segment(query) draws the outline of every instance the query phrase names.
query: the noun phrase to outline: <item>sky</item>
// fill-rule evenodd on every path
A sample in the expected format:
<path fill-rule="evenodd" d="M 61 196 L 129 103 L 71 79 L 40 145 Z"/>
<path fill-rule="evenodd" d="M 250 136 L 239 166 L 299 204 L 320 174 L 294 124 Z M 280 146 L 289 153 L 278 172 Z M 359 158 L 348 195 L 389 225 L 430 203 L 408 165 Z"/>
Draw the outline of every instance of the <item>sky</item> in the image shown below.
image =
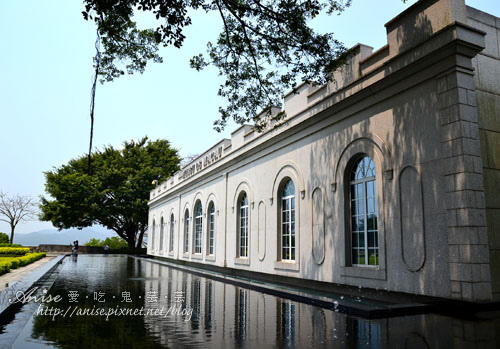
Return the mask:
<path fill-rule="evenodd" d="M 95 36 L 95 24 L 84 20 L 81 14 L 83 3 L 75 0 L 15 1 L 0 0 L 0 29 L 2 48 L 0 57 L 0 190 L 9 194 L 29 195 L 37 198 L 44 193 L 44 173 L 86 153 L 88 149 L 90 127 L 89 108 Z M 217 96 L 218 87 L 223 81 L 214 68 L 198 72 L 189 68 L 189 58 L 199 53 L 204 53 L 207 41 L 215 41 L 222 25 L 217 14 L 192 13 L 193 24 L 185 30 L 186 39 L 182 49 L 165 48 L 160 51 L 165 61 L 161 64 L 150 63 L 144 73 L 124 76 L 111 83 L 97 85 L 94 133 L 94 148 L 101 149 L 106 145 L 119 147 L 123 141 L 147 136 L 151 139 L 166 139 L 185 156 L 201 153 L 223 138 L 229 138 L 236 125 L 230 123 L 222 134 L 213 130 L 213 122 L 218 116 L 218 106 L 225 102 Z M 348 47 L 361 43 L 371 46 L 376 50 L 386 44 L 385 23 L 415 2 L 415 0 L 404 3 L 400 0 L 353 0 L 353 5 L 340 15 L 322 16 L 311 23 L 319 32 L 331 32 Z M 500 17 L 500 0 L 469 0 L 466 4 Z M 34 221 L 17 225 L 16 233 L 25 233 L 52 228 L 51 223 Z M 9 225 L 0 221 L 0 231 L 10 233 Z"/>

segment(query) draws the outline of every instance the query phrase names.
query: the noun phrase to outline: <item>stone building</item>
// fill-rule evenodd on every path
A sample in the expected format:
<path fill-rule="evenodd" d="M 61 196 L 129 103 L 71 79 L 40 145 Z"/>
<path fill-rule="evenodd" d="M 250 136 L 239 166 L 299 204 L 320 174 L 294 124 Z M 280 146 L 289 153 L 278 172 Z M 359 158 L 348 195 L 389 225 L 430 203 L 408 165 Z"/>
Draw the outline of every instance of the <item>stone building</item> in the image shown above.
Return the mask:
<path fill-rule="evenodd" d="M 335 73 L 335 81 L 318 88 L 304 84 L 283 98 L 287 119 L 286 125 L 258 133 L 249 125 L 242 126 L 201 155 L 151 192 L 149 220 L 150 234 L 147 253 L 181 263 L 192 264 L 258 278 L 266 277 L 290 283 L 318 281 L 327 286 L 331 283 L 473 301 L 485 301 L 500 298 L 500 19 L 467 6 L 463 0 L 421 0 L 387 23 L 387 45 L 377 50 L 362 44 L 353 47 L 346 65 Z"/>

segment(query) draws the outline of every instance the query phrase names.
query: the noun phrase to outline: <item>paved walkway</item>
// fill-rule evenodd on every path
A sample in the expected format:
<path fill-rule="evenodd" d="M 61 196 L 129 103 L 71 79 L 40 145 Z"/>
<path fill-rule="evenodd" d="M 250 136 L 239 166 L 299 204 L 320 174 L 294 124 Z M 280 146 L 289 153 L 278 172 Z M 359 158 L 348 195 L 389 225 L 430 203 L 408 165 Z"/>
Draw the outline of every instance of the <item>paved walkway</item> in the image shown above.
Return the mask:
<path fill-rule="evenodd" d="M 0 291 L 4 290 L 7 284 L 10 285 L 15 282 L 21 279 L 28 274 L 37 269 L 51 260 L 55 258 L 59 254 L 47 254 L 47 256 L 35 262 L 23 267 L 15 269 L 12 269 L 7 273 L 0 276 Z"/>

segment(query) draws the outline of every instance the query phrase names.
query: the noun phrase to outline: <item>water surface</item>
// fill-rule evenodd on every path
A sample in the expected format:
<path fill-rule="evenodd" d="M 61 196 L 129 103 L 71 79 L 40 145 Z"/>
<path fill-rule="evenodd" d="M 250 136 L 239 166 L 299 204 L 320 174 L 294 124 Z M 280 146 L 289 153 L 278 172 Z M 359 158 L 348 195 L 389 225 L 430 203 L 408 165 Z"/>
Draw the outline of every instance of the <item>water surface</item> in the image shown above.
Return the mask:
<path fill-rule="evenodd" d="M 485 347 L 500 347 L 500 317 L 498 313 L 483 314 L 475 319 L 462 319 L 432 314 L 384 319 L 368 320 L 288 300 L 205 278 L 152 261 L 121 255 L 81 255 L 66 258 L 56 280 L 45 296 L 60 296 L 61 300 L 38 303 L 32 302 L 24 306 L 11 324 L 5 327 L 0 338 L 0 344 L 7 347 L 37 347 L 148 348 L 169 347 L 204 348 L 208 347 L 265 348 L 281 347 L 378 348 L 430 348 L 450 346 Z"/>

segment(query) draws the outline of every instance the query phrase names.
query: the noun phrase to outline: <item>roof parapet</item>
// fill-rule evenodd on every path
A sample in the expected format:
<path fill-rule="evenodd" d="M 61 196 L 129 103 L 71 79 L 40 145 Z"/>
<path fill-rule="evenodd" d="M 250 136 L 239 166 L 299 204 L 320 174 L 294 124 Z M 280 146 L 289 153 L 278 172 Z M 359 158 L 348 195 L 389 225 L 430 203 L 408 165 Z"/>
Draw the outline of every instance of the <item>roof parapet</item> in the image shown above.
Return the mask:
<path fill-rule="evenodd" d="M 465 0 L 420 0 L 413 5 L 385 24 L 390 54 L 391 57 L 396 55 L 423 42 L 433 34 L 455 22 L 466 24 L 467 22 Z"/>
<path fill-rule="evenodd" d="M 345 65 L 332 73 L 333 81 L 321 86 L 315 86 L 305 83 L 298 85 L 296 89 L 284 95 L 284 110 L 286 114 L 286 120 L 306 110 L 323 99 L 345 88 L 382 66 L 396 56 L 422 43 L 434 34 L 453 23 L 467 23 L 467 11 L 464 0 L 420 0 L 385 24 L 387 35 L 387 44 L 373 53 L 373 47 L 362 44 L 357 44 L 348 51 Z M 175 186 L 184 180 L 196 174 L 225 156 L 244 146 L 253 139 L 273 129 L 276 123 L 274 121 L 271 126 L 260 132 L 255 131 L 254 127 L 248 124 L 242 125 L 231 133 L 231 139 L 224 139 L 189 163 L 183 169 L 151 191 L 151 200 Z M 282 110 L 278 107 L 272 107 L 271 115 L 274 116 Z M 258 115 L 263 115 L 264 111 Z"/>

